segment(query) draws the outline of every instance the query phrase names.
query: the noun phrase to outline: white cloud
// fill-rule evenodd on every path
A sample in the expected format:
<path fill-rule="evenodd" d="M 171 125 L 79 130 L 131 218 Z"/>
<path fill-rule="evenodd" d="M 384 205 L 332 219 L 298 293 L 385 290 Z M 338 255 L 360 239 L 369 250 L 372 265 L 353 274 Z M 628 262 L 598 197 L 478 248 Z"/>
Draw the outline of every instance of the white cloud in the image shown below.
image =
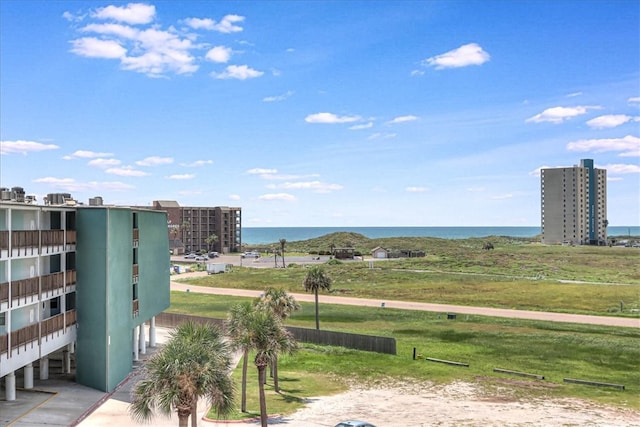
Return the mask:
<path fill-rule="evenodd" d="M 337 124 L 335 123 L 348 123 L 355 122 L 360 120 L 360 116 L 339 116 L 335 114 L 326 112 L 320 112 L 322 113 L 311 114 L 306 117 L 305 120 L 308 123 Z"/>
<path fill-rule="evenodd" d="M 573 93 L 567 94 L 566 97 L 577 97 L 582 95 L 584 93 L 580 92 L 575 92 Z"/>
<path fill-rule="evenodd" d="M 541 178 L 541 170 L 550 168 L 552 167 L 544 165 L 537 168 L 530 172 L 529 173 L 530 176 L 539 178 L 540 176 Z"/>
<path fill-rule="evenodd" d="M 425 74 L 426 73 L 422 70 L 419 70 L 415 69 L 417 70 L 412 70 L 410 74 L 412 76 L 421 76 Z"/>
<path fill-rule="evenodd" d="M 507 193 L 505 194 L 503 194 L 492 196 L 491 199 L 496 200 L 500 200 L 509 199 L 513 198 L 513 194 Z"/>
<path fill-rule="evenodd" d="M 122 191 L 134 189 L 134 186 L 120 182 L 99 182 L 95 181 L 85 182 L 78 182 L 71 178 L 62 178 L 47 177 L 43 178 L 35 179 L 34 182 L 48 184 L 55 188 L 70 192 L 95 191 L 93 192 L 108 191 Z"/>
<path fill-rule="evenodd" d="M 350 130 L 359 130 L 368 129 L 373 127 L 373 122 L 368 122 L 368 123 L 356 125 L 349 127 Z"/>
<path fill-rule="evenodd" d="M 215 46 L 206 53 L 205 58 L 210 61 L 218 63 L 225 63 L 229 61 L 232 53 L 232 49 L 224 46 Z"/>
<path fill-rule="evenodd" d="M 110 23 L 106 24 L 97 24 L 93 23 L 87 25 L 80 30 L 81 32 L 96 33 L 104 35 L 117 36 L 121 38 L 130 39 L 135 39 L 141 32 L 136 28 L 126 25 Z"/>
<path fill-rule="evenodd" d="M 270 201 L 274 200 L 285 201 L 295 201 L 296 197 L 293 195 L 286 193 L 274 193 L 270 194 L 265 194 L 258 197 L 261 200 L 265 200 Z"/>
<path fill-rule="evenodd" d="M 411 187 L 406 187 L 405 190 L 406 192 L 417 193 L 425 192 L 429 190 L 427 187 L 417 186 L 409 186 Z"/>
<path fill-rule="evenodd" d="M 128 51 L 116 41 L 112 40 L 103 40 L 92 37 L 86 37 L 70 41 L 73 47 L 72 47 L 71 52 L 81 56 L 95 58 L 115 59 L 124 58 L 127 52 Z"/>
<path fill-rule="evenodd" d="M 588 139 L 580 140 L 568 143 L 566 147 L 568 151 L 587 152 L 593 152 L 598 153 L 602 152 L 619 151 L 621 157 L 635 157 L 640 156 L 640 138 L 632 135 L 628 135 L 622 138 Z"/>
<path fill-rule="evenodd" d="M 193 174 L 173 174 L 175 175 L 170 175 L 166 177 L 167 179 L 176 180 L 189 180 L 195 178 L 195 175 Z"/>
<path fill-rule="evenodd" d="M 43 144 L 38 142 L 32 141 L 21 140 L 9 141 L 5 140 L 0 142 L 0 155 L 21 154 L 26 155 L 29 153 L 57 149 L 61 147 L 53 144 Z"/>
<path fill-rule="evenodd" d="M 106 173 L 120 176 L 135 177 L 147 176 L 149 173 L 133 169 L 131 166 L 125 166 L 118 168 L 109 168 L 105 170 Z"/>
<path fill-rule="evenodd" d="M 369 140 L 382 139 L 389 139 L 394 138 L 398 135 L 395 133 L 384 133 L 378 132 L 371 134 L 368 138 Z"/>
<path fill-rule="evenodd" d="M 395 124 L 407 122 L 414 121 L 418 119 L 418 117 L 413 115 L 405 115 L 407 116 L 402 116 L 396 117 L 388 122 L 386 123 L 389 124 Z"/>
<path fill-rule="evenodd" d="M 301 190 L 311 190 L 320 193 L 328 193 L 334 191 L 342 190 L 344 186 L 337 184 L 332 184 L 326 183 L 319 181 L 302 181 L 300 182 L 288 182 L 280 184 L 272 184 L 266 187 L 272 189 Z"/>
<path fill-rule="evenodd" d="M 181 166 L 188 167 L 199 167 L 204 166 L 209 164 L 213 164 L 213 161 L 211 160 L 198 160 L 191 163 L 181 163 Z"/>
<path fill-rule="evenodd" d="M 628 103 L 632 104 L 633 103 L 640 103 L 640 97 L 631 97 L 628 99 Z"/>
<path fill-rule="evenodd" d="M 226 15 L 219 23 L 209 18 L 188 18 L 183 21 L 189 26 L 194 29 L 200 29 L 211 30 L 223 33 L 230 33 L 243 31 L 242 27 L 236 24 L 244 21 L 245 17 L 237 15 Z"/>
<path fill-rule="evenodd" d="M 212 30 L 214 27 L 215 21 L 209 18 L 188 18 L 184 19 L 184 23 L 190 27 L 194 29 L 201 29 Z"/>
<path fill-rule="evenodd" d="M 106 168 L 120 165 L 121 161 L 116 159 L 115 159 L 96 158 L 88 162 L 88 165 L 91 166 L 102 168 Z"/>
<path fill-rule="evenodd" d="M 275 174 L 277 173 L 277 169 L 256 168 L 255 168 L 249 170 L 245 173 L 252 175 L 258 175 Z"/>
<path fill-rule="evenodd" d="M 640 173 L 640 165 L 634 164 L 610 164 L 602 167 L 607 170 L 607 174 L 616 174 L 614 175 L 627 174 Z"/>
<path fill-rule="evenodd" d="M 121 7 L 111 5 L 103 8 L 98 9 L 91 15 L 94 17 L 100 19 L 109 19 L 130 24 L 145 24 L 149 23 L 154 19 L 155 13 L 155 6 L 139 3 L 130 3 L 125 6 Z"/>
<path fill-rule="evenodd" d="M 621 114 L 617 115 L 605 115 L 596 117 L 586 122 L 589 127 L 596 129 L 609 128 L 616 127 L 625 123 L 633 119 L 632 117 L 626 115 Z"/>
<path fill-rule="evenodd" d="M 229 199 L 235 201 L 241 200 L 241 197 L 239 195 L 235 194 L 232 194 L 228 196 Z"/>
<path fill-rule="evenodd" d="M 225 71 L 220 73 L 214 72 L 211 73 L 211 76 L 217 79 L 233 79 L 244 80 L 252 78 L 256 78 L 261 76 L 265 73 L 251 68 L 246 65 L 231 65 L 226 67 Z"/>
<path fill-rule="evenodd" d="M 594 109 L 598 109 L 601 107 L 593 106 L 578 106 L 574 107 L 554 107 L 546 109 L 543 112 L 526 119 L 526 122 L 533 122 L 538 123 L 545 122 L 549 122 L 557 124 L 561 123 L 566 120 L 577 116 L 585 114 L 590 110 Z"/>
<path fill-rule="evenodd" d="M 490 60 L 490 55 L 485 51 L 477 43 L 470 43 L 440 55 L 428 58 L 422 61 L 422 65 L 435 67 L 437 70 L 449 68 L 456 68 L 474 65 L 480 65 Z"/>
<path fill-rule="evenodd" d="M 73 153 L 69 155 L 64 156 L 63 159 L 68 160 L 80 158 L 92 158 L 90 159 L 99 158 L 112 157 L 114 153 L 101 152 L 97 152 L 86 150 L 78 150 Z"/>
<path fill-rule="evenodd" d="M 174 160 L 173 158 L 169 157 L 167 157 L 151 156 L 139 161 L 134 162 L 140 166 L 156 166 L 168 164 L 172 164 Z"/>
<path fill-rule="evenodd" d="M 263 102 L 278 102 L 283 101 L 287 99 L 293 95 L 295 93 L 292 91 L 288 91 L 284 94 L 275 96 L 270 96 L 263 98 Z"/>
<path fill-rule="evenodd" d="M 470 192 L 482 192 L 486 190 L 486 188 L 484 187 L 470 187 L 466 189 L 466 190 Z"/>

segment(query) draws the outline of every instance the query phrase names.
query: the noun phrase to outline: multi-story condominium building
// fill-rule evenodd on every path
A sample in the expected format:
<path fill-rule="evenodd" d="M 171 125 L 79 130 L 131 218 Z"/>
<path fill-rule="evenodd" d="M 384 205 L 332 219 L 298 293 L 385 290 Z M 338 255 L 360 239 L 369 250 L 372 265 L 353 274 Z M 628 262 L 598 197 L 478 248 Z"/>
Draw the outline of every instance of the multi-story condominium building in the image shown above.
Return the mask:
<path fill-rule="evenodd" d="M 75 361 L 76 382 L 103 391 L 111 391 L 129 374 L 138 355 L 146 352 L 145 324 L 149 323 L 149 345 L 155 345 L 155 316 L 169 307 L 169 248 L 166 230 L 167 219 L 165 212 L 121 207 L 77 205 L 65 197 L 63 204 L 56 204 L 55 198 L 47 197 L 54 204 L 38 205 L 7 197 L 11 192 L 3 190 L 0 205 L 0 378 L 4 379 L 6 400 L 16 400 L 16 371 L 22 369 L 24 388 L 33 388 L 34 370 L 42 380 L 48 379 L 50 357 L 62 358 L 63 369 L 68 373 Z"/>
<path fill-rule="evenodd" d="M 572 167 L 549 168 L 541 170 L 541 216 L 542 242 L 548 244 L 605 244 L 607 239 L 607 209 L 606 170 L 594 168 L 594 163 L 592 159 L 582 159 L 579 164 Z"/>
<path fill-rule="evenodd" d="M 182 207 L 175 201 L 153 201 L 153 209 L 165 211 L 168 217 L 168 228 L 169 238 L 173 241 L 181 241 L 185 252 L 200 251 L 216 251 L 222 253 L 238 252 L 242 250 L 241 227 L 241 207 Z M 216 235 L 215 241 L 211 241 L 210 236 Z"/>

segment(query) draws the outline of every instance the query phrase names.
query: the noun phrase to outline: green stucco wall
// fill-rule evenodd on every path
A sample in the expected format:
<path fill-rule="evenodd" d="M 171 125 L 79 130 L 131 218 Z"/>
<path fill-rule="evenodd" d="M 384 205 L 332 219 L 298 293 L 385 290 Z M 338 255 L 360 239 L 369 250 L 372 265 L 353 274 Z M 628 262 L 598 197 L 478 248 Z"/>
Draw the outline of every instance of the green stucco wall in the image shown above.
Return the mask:
<path fill-rule="evenodd" d="M 143 211 L 113 207 L 87 207 L 78 209 L 76 258 L 77 262 L 77 296 L 78 330 L 76 364 L 76 380 L 81 384 L 104 391 L 111 391 L 131 372 L 133 360 L 133 328 L 169 307 L 169 257 L 166 216 L 165 212 Z M 139 268 L 138 296 L 140 308 L 139 316 L 133 317 L 133 235 L 134 211 L 137 215 L 139 234 L 138 262 Z"/>

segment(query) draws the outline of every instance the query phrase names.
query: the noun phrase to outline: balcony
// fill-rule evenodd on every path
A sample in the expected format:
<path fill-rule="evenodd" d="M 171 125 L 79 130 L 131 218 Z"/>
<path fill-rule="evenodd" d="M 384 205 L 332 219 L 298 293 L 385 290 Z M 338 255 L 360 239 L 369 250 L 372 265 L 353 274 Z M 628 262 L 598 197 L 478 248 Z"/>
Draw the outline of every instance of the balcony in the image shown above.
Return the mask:
<path fill-rule="evenodd" d="M 17 252 L 17 256 L 26 255 L 24 256 L 33 255 L 38 255 L 40 240 L 39 231 L 23 231 L 17 230 L 11 232 L 11 246 L 12 250 Z"/>
<path fill-rule="evenodd" d="M 59 314 L 54 316 L 53 316 L 44 320 L 40 323 L 41 327 L 41 336 L 46 339 L 48 338 L 48 335 L 55 333 L 64 329 L 64 314 Z"/>
<path fill-rule="evenodd" d="M 21 346 L 38 340 L 39 336 L 39 324 L 37 323 L 15 331 L 11 332 L 10 336 L 11 348 L 13 350 Z"/>
<path fill-rule="evenodd" d="M 3 250 L 8 250 L 9 246 L 9 231 L 4 230 L 6 231 L 0 231 L 0 251 Z"/>
<path fill-rule="evenodd" d="M 22 298 L 26 298 L 32 296 L 37 296 L 39 292 L 39 286 L 37 277 L 31 278 L 13 281 L 12 286 L 11 299 L 14 301 Z"/>
<path fill-rule="evenodd" d="M 74 246 L 77 242 L 77 234 L 76 230 L 66 230 L 66 244 L 71 245 L 69 244 L 74 244 Z"/>
<path fill-rule="evenodd" d="M 0 283 L 0 303 L 5 303 L 9 301 L 9 283 L 7 282 L 3 282 L 5 283 Z"/>
<path fill-rule="evenodd" d="M 57 272 L 47 275 L 41 276 L 41 292 L 45 293 L 53 291 L 64 288 L 65 279 L 64 278 L 64 272 Z"/>
<path fill-rule="evenodd" d="M 76 270 L 67 270 L 66 273 L 66 280 L 65 285 L 67 286 L 76 285 L 77 281 L 77 274 Z"/>
<path fill-rule="evenodd" d="M 133 317 L 137 317 L 139 314 L 139 301 L 140 300 L 136 299 L 134 301 L 133 299 L 133 304 L 132 311 Z"/>
<path fill-rule="evenodd" d="M 65 327 L 69 327 L 77 323 L 77 310 L 73 309 L 68 311 L 65 314 Z"/>
<path fill-rule="evenodd" d="M 133 246 L 134 248 L 139 246 L 139 228 L 134 228 L 133 231 Z"/>
<path fill-rule="evenodd" d="M 65 232 L 64 230 L 41 230 L 41 253 L 45 254 L 52 253 L 60 252 L 64 246 Z"/>
<path fill-rule="evenodd" d="M 139 279 L 139 265 L 137 264 L 133 264 L 132 267 L 132 282 L 134 283 L 138 283 Z"/>

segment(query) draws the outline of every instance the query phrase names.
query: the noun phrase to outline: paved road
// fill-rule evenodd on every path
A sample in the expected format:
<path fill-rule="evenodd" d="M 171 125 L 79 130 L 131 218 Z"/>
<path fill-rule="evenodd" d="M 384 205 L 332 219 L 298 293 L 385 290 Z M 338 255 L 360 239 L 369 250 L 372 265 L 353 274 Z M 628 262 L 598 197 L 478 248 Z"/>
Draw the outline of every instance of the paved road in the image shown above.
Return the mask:
<path fill-rule="evenodd" d="M 640 327 L 640 319 L 559 313 L 480 307 L 398 301 L 384 301 L 377 299 L 371 299 L 324 295 L 320 294 L 320 303 L 351 305 L 374 307 L 381 307 L 383 303 L 386 308 L 391 308 L 451 313 L 525 319 L 612 326 L 625 327 Z M 171 289 L 177 291 L 187 291 L 200 293 L 249 297 L 258 297 L 262 292 L 260 291 L 228 288 L 213 288 L 175 282 L 171 281 Z M 314 302 L 314 294 L 294 293 L 292 295 L 300 302 Z M 179 276 L 183 278 L 201 276 L 207 273 L 189 273 Z"/>

